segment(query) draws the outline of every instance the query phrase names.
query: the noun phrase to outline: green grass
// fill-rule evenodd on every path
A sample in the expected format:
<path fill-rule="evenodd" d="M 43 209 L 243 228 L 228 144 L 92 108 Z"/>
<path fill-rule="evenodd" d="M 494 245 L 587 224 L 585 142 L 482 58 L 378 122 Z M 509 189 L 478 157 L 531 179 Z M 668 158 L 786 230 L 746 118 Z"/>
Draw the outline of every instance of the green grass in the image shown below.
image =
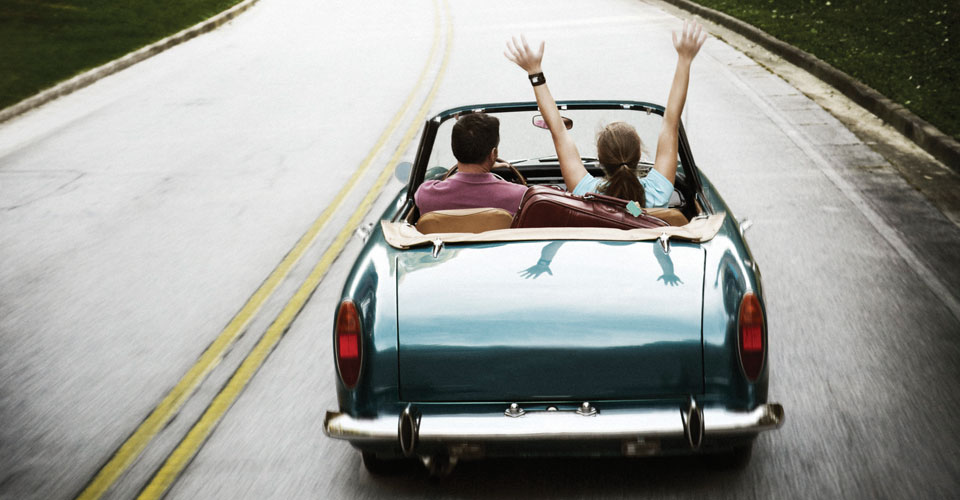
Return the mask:
<path fill-rule="evenodd" d="M 0 0 L 0 110 L 61 81 L 177 32 L 225 10 L 241 0 L 64 0 L 46 1 L 24 0 Z"/>
<path fill-rule="evenodd" d="M 780 39 L 816 56 L 873 88 L 889 98 L 903 105 L 950 136 L 960 140 L 960 4 L 952 0 L 693 0 L 702 5 L 721 11 L 755 26 Z"/>

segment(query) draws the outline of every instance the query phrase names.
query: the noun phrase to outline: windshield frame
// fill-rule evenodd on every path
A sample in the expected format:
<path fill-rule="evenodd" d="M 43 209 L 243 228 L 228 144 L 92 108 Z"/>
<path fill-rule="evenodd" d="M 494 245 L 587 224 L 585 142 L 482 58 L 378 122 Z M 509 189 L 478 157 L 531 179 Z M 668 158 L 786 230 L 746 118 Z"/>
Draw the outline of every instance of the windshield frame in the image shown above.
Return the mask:
<path fill-rule="evenodd" d="M 537 103 L 532 101 L 520 102 L 496 103 L 459 106 L 442 111 L 426 121 L 417 150 L 407 187 L 407 200 L 398 215 L 406 213 L 413 203 L 416 191 L 423 182 L 440 125 L 450 119 L 468 114 L 482 112 L 489 113 L 534 111 L 538 110 Z M 655 104 L 641 101 L 603 100 L 569 100 L 556 102 L 561 112 L 568 110 L 601 110 L 605 109 L 616 110 L 630 110 L 651 113 L 663 116 L 665 107 Z M 707 202 L 702 194 L 702 182 L 687 141 L 682 122 L 679 125 L 679 157 L 692 189 L 690 200 L 695 198 L 702 203 Z M 712 207 L 704 206 L 708 213 L 712 213 Z"/>

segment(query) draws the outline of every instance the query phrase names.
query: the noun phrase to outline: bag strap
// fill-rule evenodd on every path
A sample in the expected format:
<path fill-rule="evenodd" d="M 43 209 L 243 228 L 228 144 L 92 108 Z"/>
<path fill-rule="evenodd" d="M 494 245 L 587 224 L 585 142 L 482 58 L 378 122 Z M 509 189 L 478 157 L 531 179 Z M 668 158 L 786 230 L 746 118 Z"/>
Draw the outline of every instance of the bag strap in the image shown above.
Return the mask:
<path fill-rule="evenodd" d="M 589 192 L 583 195 L 583 200 L 595 200 L 607 204 L 619 206 L 625 210 L 629 202 L 631 201 L 593 192 Z M 644 214 L 643 206 L 638 203 Z"/>

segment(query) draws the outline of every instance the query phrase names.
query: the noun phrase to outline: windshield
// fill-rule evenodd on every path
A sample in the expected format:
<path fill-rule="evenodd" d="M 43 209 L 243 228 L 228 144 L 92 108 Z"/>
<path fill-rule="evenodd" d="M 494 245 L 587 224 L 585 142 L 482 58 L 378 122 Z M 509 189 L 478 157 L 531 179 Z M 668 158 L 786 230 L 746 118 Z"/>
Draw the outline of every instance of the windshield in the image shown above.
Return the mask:
<path fill-rule="evenodd" d="M 562 116 L 572 119 L 573 125 L 569 132 L 577 145 L 580 155 L 585 158 L 597 158 L 596 141 L 598 133 L 608 124 L 621 121 L 631 124 L 637 131 L 641 139 L 642 147 L 641 163 L 652 164 L 656 150 L 657 139 L 661 128 L 662 116 L 657 113 L 640 110 L 616 109 L 561 109 Z M 489 112 L 500 120 L 500 135 L 499 154 L 502 159 L 514 163 L 530 160 L 548 159 L 557 156 L 549 131 L 533 126 L 533 119 L 540 111 Z M 450 145 L 451 130 L 457 118 L 450 118 L 439 126 L 428 167 L 441 167 L 448 169 L 456 164 Z"/>

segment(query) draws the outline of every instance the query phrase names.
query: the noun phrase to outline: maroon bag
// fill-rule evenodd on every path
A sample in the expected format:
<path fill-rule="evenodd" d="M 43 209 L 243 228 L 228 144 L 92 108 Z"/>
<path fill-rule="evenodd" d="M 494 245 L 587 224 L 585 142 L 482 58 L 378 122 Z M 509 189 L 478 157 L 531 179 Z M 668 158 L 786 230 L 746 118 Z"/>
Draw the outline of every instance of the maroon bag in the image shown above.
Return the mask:
<path fill-rule="evenodd" d="M 628 201 L 596 193 L 588 193 L 582 197 L 573 195 L 553 186 L 534 186 L 529 188 L 522 198 L 520 207 L 512 222 L 511 228 L 558 227 L 599 227 L 625 229 L 648 228 L 668 226 L 667 222 L 644 212 L 637 216 L 630 214 L 627 210 Z"/>

